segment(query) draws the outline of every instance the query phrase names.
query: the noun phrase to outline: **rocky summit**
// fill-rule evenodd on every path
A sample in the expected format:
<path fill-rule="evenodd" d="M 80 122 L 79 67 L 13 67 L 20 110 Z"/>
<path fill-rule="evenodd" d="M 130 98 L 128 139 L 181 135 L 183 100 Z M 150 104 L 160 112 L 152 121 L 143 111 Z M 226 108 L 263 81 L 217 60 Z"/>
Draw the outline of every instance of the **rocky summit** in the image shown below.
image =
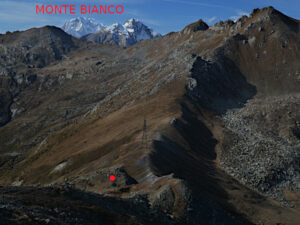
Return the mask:
<path fill-rule="evenodd" d="M 272 7 L 254 10 L 249 16 L 244 16 L 236 21 L 221 21 L 210 27 L 201 19 L 180 31 L 142 41 L 144 33 L 149 31 L 136 21 L 132 20 L 122 25 L 117 24 L 102 32 L 99 39 L 107 40 L 110 30 L 118 30 L 124 38 L 123 42 L 133 46 L 126 48 L 110 42 L 95 43 L 72 37 L 59 28 L 50 26 L 0 35 L 0 185 L 0 224 L 91 224 L 234 225 L 298 225 L 300 217 L 300 22 L 283 14 Z M 131 36 L 132 29 L 139 35 Z"/>

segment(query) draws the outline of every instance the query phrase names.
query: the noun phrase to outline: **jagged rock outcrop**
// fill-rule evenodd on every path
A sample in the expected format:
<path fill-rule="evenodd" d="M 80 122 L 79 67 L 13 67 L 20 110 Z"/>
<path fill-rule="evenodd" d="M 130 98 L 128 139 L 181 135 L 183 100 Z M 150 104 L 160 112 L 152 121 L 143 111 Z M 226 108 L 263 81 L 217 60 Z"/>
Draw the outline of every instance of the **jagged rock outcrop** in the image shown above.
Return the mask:
<path fill-rule="evenodd" d="M 193 32 L 204 31 L 208 29 L 209 27 L 204 21 L 200 19 L 199 21 L 198 19 L 198 21 L 194 23 L 189 25 L 183 29 L 183 33 L 188 33 Z"/>

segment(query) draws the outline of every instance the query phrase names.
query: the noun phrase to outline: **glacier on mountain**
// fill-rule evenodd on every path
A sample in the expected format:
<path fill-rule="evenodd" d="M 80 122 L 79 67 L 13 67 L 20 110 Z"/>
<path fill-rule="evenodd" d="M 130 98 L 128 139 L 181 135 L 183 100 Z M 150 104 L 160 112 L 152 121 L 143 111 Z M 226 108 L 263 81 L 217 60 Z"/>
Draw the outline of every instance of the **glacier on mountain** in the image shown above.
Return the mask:
<path fill-rule="evenodd" d="M 105 26 L 102 24 L 97 22 L 93 19 L 82 17 L 77 17 L 79 18 L 74 18 L 68 21 L 63 25 L 62 29 L 66 32 L 71 35 L 79 38 L 83 37 L 84 40 L 88 40 L 98 42 L 93 40 L 105 40 L 102 38 L 93 38 L 96 36 L 105 35 L 105 37 L 110 36 L 113 40 L 113 42 L 119 45 L 123 45 L 128 46 L 132 45 L 140 41 L 160 36 L 160 34 L 154 31 L 143 23 L 136 19 L 130 19 L 123 24 L 115 23 L 111 25 Z M 92 35 L 92 38 L 89 38 L 89 35 Z M 121 44 L 120 40 L 126 40 L 122 42 Z"/>
<path fill-rule="evenodd" d="M 65 23 L 62 27 L 63 30 L 67 33 L 78 38 L 91 33 L 95 33 L 104 28 L 104 25 L 95 21 L 95 20 L 91 18 L 81 17 L 76 17 L 78 18 L 73 18 Z"/>

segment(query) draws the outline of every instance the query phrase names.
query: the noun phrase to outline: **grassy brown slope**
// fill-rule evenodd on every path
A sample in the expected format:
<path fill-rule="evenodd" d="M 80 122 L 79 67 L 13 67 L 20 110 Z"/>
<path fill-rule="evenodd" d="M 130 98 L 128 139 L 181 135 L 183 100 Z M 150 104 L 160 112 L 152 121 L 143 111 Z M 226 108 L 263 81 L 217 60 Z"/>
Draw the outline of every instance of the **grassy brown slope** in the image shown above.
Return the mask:
<path fill-rule="evenodd" d="M 162 94 L 158 94 L 149 99 L 130 107 L 124 108 L 101 119 L 89 121 L 84 123 L 72 126 L 54 135 L 48 141 L 47 145 L 36 153 L 32 152 L 32 156 L 19 165 L 20 167 L 16 168 L 16 173 L 21 170 L 25 170 L 24 183 L 46 182 L 45 183 L 53 182 L 59 178 L 61 179 L 66 175 L 71 176 L 80 175 L 80 171 L 87 173 L 104 167 L 118 165 L 126 160 L 128 165 L 134 162 L 145 153 L 141 146 L 143 122 L 145 115 L 147 120 L 148 125 L 149 139 L 151 136 L 152 132 L 164 126 L 170 122 L 172 118 L 178 116 L 178 110 L 176 104 L 176 98 L 183 94 L 179 89 L 167 88 Z M 48 176 L 53 168 L 61 162 L 73 159 L 69 169 L 66 169 L 66 173 L 62 172 Z M 21 165 L 29 165 L 29 167 L 24 167 Z M 135 177 L 139 174 L 131 174 Z"/>

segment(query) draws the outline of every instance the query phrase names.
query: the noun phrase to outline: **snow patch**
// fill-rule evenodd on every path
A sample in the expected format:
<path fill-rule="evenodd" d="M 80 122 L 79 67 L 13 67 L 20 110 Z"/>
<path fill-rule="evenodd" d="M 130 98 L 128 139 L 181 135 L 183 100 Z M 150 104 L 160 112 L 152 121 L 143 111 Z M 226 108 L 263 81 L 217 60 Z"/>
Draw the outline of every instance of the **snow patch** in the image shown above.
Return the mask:
<path fill-rule="evenodd" d="M 256 41 L 256 37 L 252 36 L 254 37 L 249 38 L 248 42 L 251 47 L 253 47 Z"/>
<path fill-rule="evenodd" d="M 68 161 L 64 161 L 66 162 L 63 162 L 59 164 L 52 170 L 50 174 L 58 172 L 62 170 L 68 165 Z"/>
<path fill-rule="evenodd" d="M 10 185 L 15 186 L 21 186 L 23 182 L 23 180 L 17 180 L 15 181 Z"/>

